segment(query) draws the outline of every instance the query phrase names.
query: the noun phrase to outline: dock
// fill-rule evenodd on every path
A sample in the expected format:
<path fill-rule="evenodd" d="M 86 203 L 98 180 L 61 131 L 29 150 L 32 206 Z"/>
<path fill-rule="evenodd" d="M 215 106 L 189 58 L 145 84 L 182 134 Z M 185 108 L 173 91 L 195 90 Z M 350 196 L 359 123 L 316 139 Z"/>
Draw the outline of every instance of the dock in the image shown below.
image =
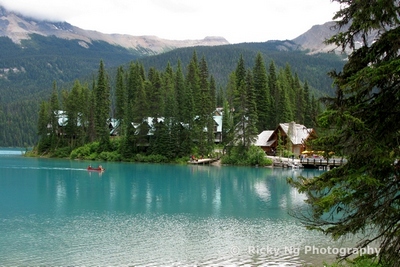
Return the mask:
<path fill-rule="evenodd" d="M 340 166 L 347 163 L 347 160 L 342 158 L 332 158 L 328 160 L 321 158 L 305 158 L 299 159 L 269 156 L 266 157 L 270 158 L 273 162 L 273 167 L 290 168 L 313 168 L 325 170 L 332 169 L 332 168 Z"/>
<path fill-rule="evenodd" d="M 304 167 L 300 164 L 300 160 L 298 159 L 289 158 L 273 156 L 268 156 L 266 157 L 271 159 L 273 163 L 272 164 L 273 167 L 284 168 L 295 168 L 297 169 L 302 168 Z"/>
<path fill-rule="evenodd" d="M 300 160 L 300 162 L 304 167 L 305 168 L 316 168 L 329 169 L 340 166 L 347 163 L 347 160 L 342 158 L 338 159 L 339 158 L 328 159 L 330 160 L 319 158 L 304 158 Z"/>
<path fill-rule="evenodd" d="M 188 161 L 188 164 L 201 165 L 205 165 L 210 164 L 219 160 L 219 158 L 206 158 L 202 159 L 192 160 Z"/>

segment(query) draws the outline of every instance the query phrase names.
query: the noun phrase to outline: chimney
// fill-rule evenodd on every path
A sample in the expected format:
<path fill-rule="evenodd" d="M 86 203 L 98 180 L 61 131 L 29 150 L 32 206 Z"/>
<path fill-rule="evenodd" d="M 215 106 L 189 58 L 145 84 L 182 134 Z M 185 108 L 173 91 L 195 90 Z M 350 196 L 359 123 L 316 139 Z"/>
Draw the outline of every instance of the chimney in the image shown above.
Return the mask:
<path fill-rule="evenodd" d="M 296 141 L 295 140 L 296 133 L 295 132 L 295 124 L 297 124 L 293 121 L 289 123 L 288 134 L 289 137 L 292 142 Z"/>

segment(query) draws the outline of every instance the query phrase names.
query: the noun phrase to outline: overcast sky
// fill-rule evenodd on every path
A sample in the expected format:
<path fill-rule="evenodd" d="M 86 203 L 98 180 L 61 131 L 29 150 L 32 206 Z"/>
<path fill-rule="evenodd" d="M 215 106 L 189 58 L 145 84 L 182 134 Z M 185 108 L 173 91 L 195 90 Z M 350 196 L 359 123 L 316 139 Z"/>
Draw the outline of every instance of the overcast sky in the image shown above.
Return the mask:
<path fill-rule="evenodd" d="M 135 35 L 154 35 L 161 38 L 178 40 L 193 39 L 202 39 L 207 36 L 221 36 L 227 39 L 230 43 L 249 42 L 263 42 L 269 40 L 278 40 L 293 39 L 310 29 L 313 25 L 322 24 L 331 20 L 335 12 L 339 10 L 339 5 L 328 0 L 193 0 L 34 0 L 0 0 L 0 4 L 9 10 L 16 11 L 35 18 L 59 21 L 66 21 L 75 26 L 88 30 L 95 30 L 105 33 L 117 33 Z"/>

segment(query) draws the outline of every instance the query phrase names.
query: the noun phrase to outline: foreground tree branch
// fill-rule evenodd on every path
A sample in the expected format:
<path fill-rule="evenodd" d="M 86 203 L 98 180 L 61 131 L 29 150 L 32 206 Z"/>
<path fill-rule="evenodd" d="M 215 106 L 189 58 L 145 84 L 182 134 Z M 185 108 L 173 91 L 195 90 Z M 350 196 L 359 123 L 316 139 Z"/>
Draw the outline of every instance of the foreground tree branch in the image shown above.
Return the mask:
<path fill-rule="evenodd" d="M 365 247 L 376 241 L 380 247 L 379 260 L 389 266 L 400 266 L 400 122 L 400 31 L 399 22 L 400 12 L 399 1 L 379 0 L 358 1 L 352 0 L 334 0 L 341 4 L 341 9 L 336 13 L 337 27 L 343 30 L 326 42 L 346 48 L 353 49 L 343 70 L 339 72 L 334 71 L 329 74 L 334 78 L 337 89 L 335 97 L 323 99 L 328 109 L 318 120 L 323 134 L 312 145 L 320 150 L 333 151 L 338 155 L 347 156 L 348 164 L 311 179 L 302 178 L 289 180 L 289 182 L 308 197 L 306 201 L 311 209 L 310 213 L 305 212 L 296 214 L 308 228 L 320 230 L 336 239 L 347 235 L 362 234 L 366 237 L 358 242 L 358 247 Z M 363 45 L 357 49 L 356 44 L 360 39 Z"/>

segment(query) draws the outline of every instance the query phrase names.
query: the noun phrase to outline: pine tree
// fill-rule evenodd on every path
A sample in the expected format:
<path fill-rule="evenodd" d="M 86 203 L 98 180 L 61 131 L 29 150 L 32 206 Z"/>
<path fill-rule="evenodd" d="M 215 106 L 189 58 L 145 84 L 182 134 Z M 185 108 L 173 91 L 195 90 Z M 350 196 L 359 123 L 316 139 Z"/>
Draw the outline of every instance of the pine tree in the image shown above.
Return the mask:
<path fill-rule="evenodd" d="M 88 124 L 87 135 L 89 143 L 90 142 L 94 142 L 96 139 L 96 132 L 95 119 L 96 121 L 95 114 L 96 110 L 95 109 L 96 105 L 95 100 L 96 102 L 95 89 L 95 82 L 93 79 L 92 83 L 92 87 L 88 95 L 88 114 L 87 112 Z"/>
<path fill-rule="evenodd" d="M 270 98 L 271 96 L 268 89 L 268 80 L 266 68 L 261 53 L 258 53 L 256 58 L 255 65 L 253 69 L 254 88 L 256 100 L 256 107 L 258 120 L 257 127 L 257 131 L 260 133 L 265 130 L 269 129 L 270 112 L 271 104 Z"/>
<path fill-rule="evenodd" d="M 304 125 L 307 127 L 311 127 L 313 124 L 311 114 L 311 102 L 309 88 L 307 81 L 304 84 L 304 99 L 305 103 L 304 110 Z"/>
<path fill-rule="evenodd" d="M 241 55 L 236 68 L 235 75 L 236 78 L 235 85 L 234 112 L 233 119 L 235 127 L 234 132 L 234 143 L 240 147 L 245 147 L 246 141 L 246 103 L 247 105 L 246 96 L 246 73 L 243 56 Z"/>
<path fill-rule="evenodd" d="M 58 114 L 60 110 L 60 106 L 58 96 L 58 92 L 56 83 L 54 82 L 53 84 L 53 88 L 50 100 L 50 119 L 51 131 L 50 135 L 54 137 L 57 133 L 58 129 Z"/>
<path fill-rule="evenodd" d="M 275 129 L 278 125 L 280 122 L 278 118 L 279 112 L 278 114 L 279 93 L 275 63 L 272 60 L 269 66 L 268 84 L 271 102 L 270 118 L 269 118 L 268 122 L 270 122 L 267 129 Z"/>
<path fill-rule="evenodd" d="M 278 119 L 280 123 L 293 121 L 293 117 L 291 102 L 289 99 L 287 87 L 283 86 L 279 86 L 279 96 L 278 100 L 279 100 L 277 107 L 278 114 L 277 115 L 277 119 Z"/>
<path fill-rule="evenodd" d="M 246 123 L 245 131 L 246 133 L 244 139 L 244 146 L 247 148 L 251 146 L 255 141 L 258 133 L 257 126 L 257 119 L 258 121 L 257 115 L 256 100 L 256 96 L 254 90 L 252 71 L 248 70 L 246 76 L 246 113 L 245 111 Z"/>
<path fill-rule="evenodd" d="M 189 122 L 189 128 L 188 128 L 191 133 L 191 137 L 195 140 L 196 144 L 200 151 L 200 153 L 204 153 L 205 148 L 204 133 L 204 117 L 200 116 L 203 114 L 204 106 L 200 84 L 199 70 L 199 66 L 196 53 L 194 50 L 192 58 L 187 68 L 188 72 L 186 76 L 186 85 L 187 93 L 191 94 L 193 98 L 193 107 L 194 112 L 192 113 L 193 117 Z"/>
<path fill-rule="evenodd" d="M 163 155 L 169 158 L 174 158 L 178 156 L 180 150 L 179 145 L 179 122 L 177 119 L 178 110 L 177 109 L 177 102 L 174 82 L 174 74 L 170 64 L 168 64 L 164 73 L 163 78 L 163 85 L 165 93 L 165 101 L 166 103 L 164 111 L 165 116 L 164 123 L 165 127 L 167 131 L 165 136 L 165 140 L 160 143 L 164 145 L 163 151 Z"/>
<path fill-rule="evenodd" d="M 128 73 L 127 82 L 127 93 L 126 91 L 127 99 L 125 105 L 125 115 L 122 126 L 125 133 L 123 140 L 123 145 L 120 146 L 121 154 L 124 159 L 132 159 L 134 155 L 138 152 L 138 141 L 137 135 L 139 131 L 138 126 L 140 124 L 143 122 L 143 117 L 138 118 L 136 111 L 136 103 L 141 101 L 136 99 L 137 97 L 139 88 L 143 88 L 144 75 L 144 71 L 142 67 L 138 62 L 136 63 L 131 62 Z"/>
<path fill-rule="evenodd" d="M 81 100 L 82 96 L 82 88 L 80 82 L 76 80 L 71 91 L 69 92 L 64 91 L 65 101 L 64 99 L 65 107 L 65 113 L 68 119 L 67 123 L 65 127 L 65 132 L 69 140 L 69 145 L 73 148 L 76 146 L 75 141 L 83 133 L 80 131 L 81 125 L 81 118 L 82 112 L 81 108 L 83 107 L 83 101 Z"/>
<path fill-rule="evenodd" d="M 222 127 L 222 143 L 224 147 L 225 148 L 230 145 L 231 147 L 234 136 L 234 126 L 233 119 L 230 107 L 229 106 L 228 100 L 225 100 L 224 103 L 223 108 Z"/>
<path fill-rule="evenodd" d="M 175 75 L 175 90 L 177 97 L 177 103 L 178 107 L 177 112 L 179 121 L 185 123 L 189 123 L 194 116 L 193 108 L 193 98 L 190 92 L 185 84 L 185 79 L 182 72 L 181 61 L 178 61 L 177 67 Z"/>
<path fill-rule="evenodd" d="M 288 77 L 288 68 L 284 68 L 286 69 L 280 71 L 278 75 L 278 89 L 277 110 L 277 115 L 278 123 L 294 121 L 294 114 L 293 110 L 294 106 L 294 100 L 292 101 L 291 97 L 293 94 L 293 86 L 292 77 Z"/>
<path fill-rule="evenodd" d="M 137 136 L 136 140 L 138 145 L 142 146 L 147 145 L 148 141 L 148 137 L 149 127 L 147 119 L 149 116 L 148 103 L 146 91 L 153 86 L 150 81 L 144 81 L 138 87 L 136 93 L 135 101 L 133 110 L 134 114 L 134 123 L 138 123 Z"/>
<path fill-rule="evenodd" d="M 117 68 L 116 81 L 116 87 L 115 91 L 116 97 L 116 106 L 115 119 L 119 121 L 121 123 L 123 119 L 125 116 L 125 112 L 127 100 L 127 93 L 126 86 L 124 80 L 125 80 L 124 75 L 124 71 L 122 67 Z"/>
<path fill-rule="evenodd" d="M 193 97 L 189 89 L 186 85 L 181 66 L 181 63 L 178 59 L 178 63 L 175 76 L 175 90 L 177 98 L 177 107 L 178 105 L 177 114 L 177 120 L 180 125 L 176 127 L 179 128 L 178 140 L 180 141 L 178 155 L 187 155 L 191 153 L 192 144 L 193 142 L 192 133 L 190 130 L 190 126 L 194 117 L 194 108 Z"/>
<path fill-rule="evenodd" d="M 146 89 L 146 93 L 147 97 L 149 114 L 151 117 L 156 118 L 161 117 L 162 114 L 164 109 L 165 93 L 164 91 L 163 93 L 162 83 L 161 79 L 160 74 L 155 68 L 150 68 L 148 74 L 148 81 Z"/>
<path fill-rule="evenodd" d="M 40 103 L 40 108 L 38 121 L 38 125 L 37 130 L 38 128 L 38 134 L 40 138 L 44 138 L 47 137 L 48 130 L 49 114 L 49 105 L 46 101 L 42 101 L 41 105 Z M 1 114 L 4 114 L 1 112 L 0 110 Z"/>
<path fill-rule="evenodd" d="M 104 67 L 103 61 L 101 59 L 99 69 L 97 83 L 95 89 L 95 126 L 97 138 L 100 141 L 99 152 L 108 151 L 110 147 L 109 132 L 108 124 L 110 105 L 110 90 Z"/>
<path fill-rule="evenodd" d="M 290 63 L 286 63 L 284 70 L 280 73 L 280 77 L 281 83 L 285 85 L 284 91 L 285 89 L 289 102 L 290 109 L 292 113 L 292 121 L 294 118 L 294 113 L 296 102 L 296 89 L 295 80 L 292 74 L 291 68 L 289 64 Z"/>
<path fill-rule="evenodd" d="M 239 122 L 242 118 L 244 113 L 246 100 L 245 102 L 246 94 L 245 95 L 246 87 L 245 88 L 246 81 L 246 71 L 243 56 L 241 55 L 236 68 L 235 73 L 234 99 L 235 113 L 238 114 L 234 116 L 235 120 L 235 123 Z"/>
<path fill-rule="evenodd" d="M 226 98 L 228 102 L 228 104 L 232 107 L 234 106 L 236 91 L 236 75 L 234 71 L 229 75 L 228 79 L 228 83 L 226 89 Z"/>
<path fill-rule="evenodd" d="M 216 82 L 214 76 L 211 75 L 210 78 L 209 83 L 210 101 L 210 111 L 213 112 L 217 106 L 217 89 Z M 221 100 L 221 105 L 222 103 L 222 99 Z M 222 98 L 222 94 L 221 97 Z"/>
<path fill-rule="evenodd" d="M 210 95 L 209 102 L 209 111 L 208 116 L 209 114 L 207 125 L 208 150 L 207 153 L 211 153 L 214 149 L 215 135 L 214 129 L 215 131 L 215 126 L 216 122 L 215 122 L 213 117 L 216 109 L 216 87 L 215 80 L 213 76 L 210 76 L 209 83 L 209 91 Z"/>
<path fill-rule="evenodd" d="M 319 136 L 313 143 L 315 149 L 334 152 L 347 158 L 346 164 L 323 173 L 317 177 L 290 180 L 301 192 L 306 194 L 309 207 L 305 207 L 302 220 L 309 229 L 317 230 L 335 239 L 343 237 L 355 239 L 354 243 L 358 251 L 362 248 L 377 247 L 379 251 L 371 261 L 378 266 L 400 266 L 400 144 L 400 75 L 399 45 L 400 35 L 399 1 L 350 1 L 334 0 L 341 5 L 334 18 L 337 27 L 336 32 L 326 43 L 339 46 L 344 50 L 351 50 L 343 70 L 330 72 L 336 86 L 336 96 L 323 98 L 327 110 L 318 118 Z M 353 255 L 350 253 L 343 256 L 345 258 Z"/>
<path fill-rule="evenodd" d="M 223 107 L 225 97 L 223 88 L 224 87 L 220 86 L 217 91 L 216 100 L 216 107 Z"/>
<path fill-rule="evenodd" d="M 49 149 L 51 140 L 48 135 L 48 127 L 49 123 L 50 107 L 49 103 L 45 101 L 43 101 L 40 106 L 40 108 L 38 120 L 38 126 L 37 124 L 39 140 L 37 147 L 38 153 L 42 153 Z"/>
<path fill-rule="evenodd" d="M 196 124 L 198 132 L 198 143 L 199 153 L 203 155 L 207 155 L 210 151 L 212 147 L 213 141 L 213 135 L 214 123 L 212 115 L 213 109 L 212 98 L 210 90 L 209 79 L 209 75 L 208 68 L 204 55 L 200 61 L 198 71 L 199 69 L 199 81 L 200 91 L 199 96 L 198 113 L 196 114 L 197 118 L 197 122 Z"/>
<path fill-rule="evenodd" d="M 295 100 L 294 112 L 295 118 L 294 118 L 297 123 L 304 124 L 305 122 L 305 114 L 307 111 L 305 105 L 306 107 L 305 95 L 298 76 L 296 72 L 294 79 Z"/>

